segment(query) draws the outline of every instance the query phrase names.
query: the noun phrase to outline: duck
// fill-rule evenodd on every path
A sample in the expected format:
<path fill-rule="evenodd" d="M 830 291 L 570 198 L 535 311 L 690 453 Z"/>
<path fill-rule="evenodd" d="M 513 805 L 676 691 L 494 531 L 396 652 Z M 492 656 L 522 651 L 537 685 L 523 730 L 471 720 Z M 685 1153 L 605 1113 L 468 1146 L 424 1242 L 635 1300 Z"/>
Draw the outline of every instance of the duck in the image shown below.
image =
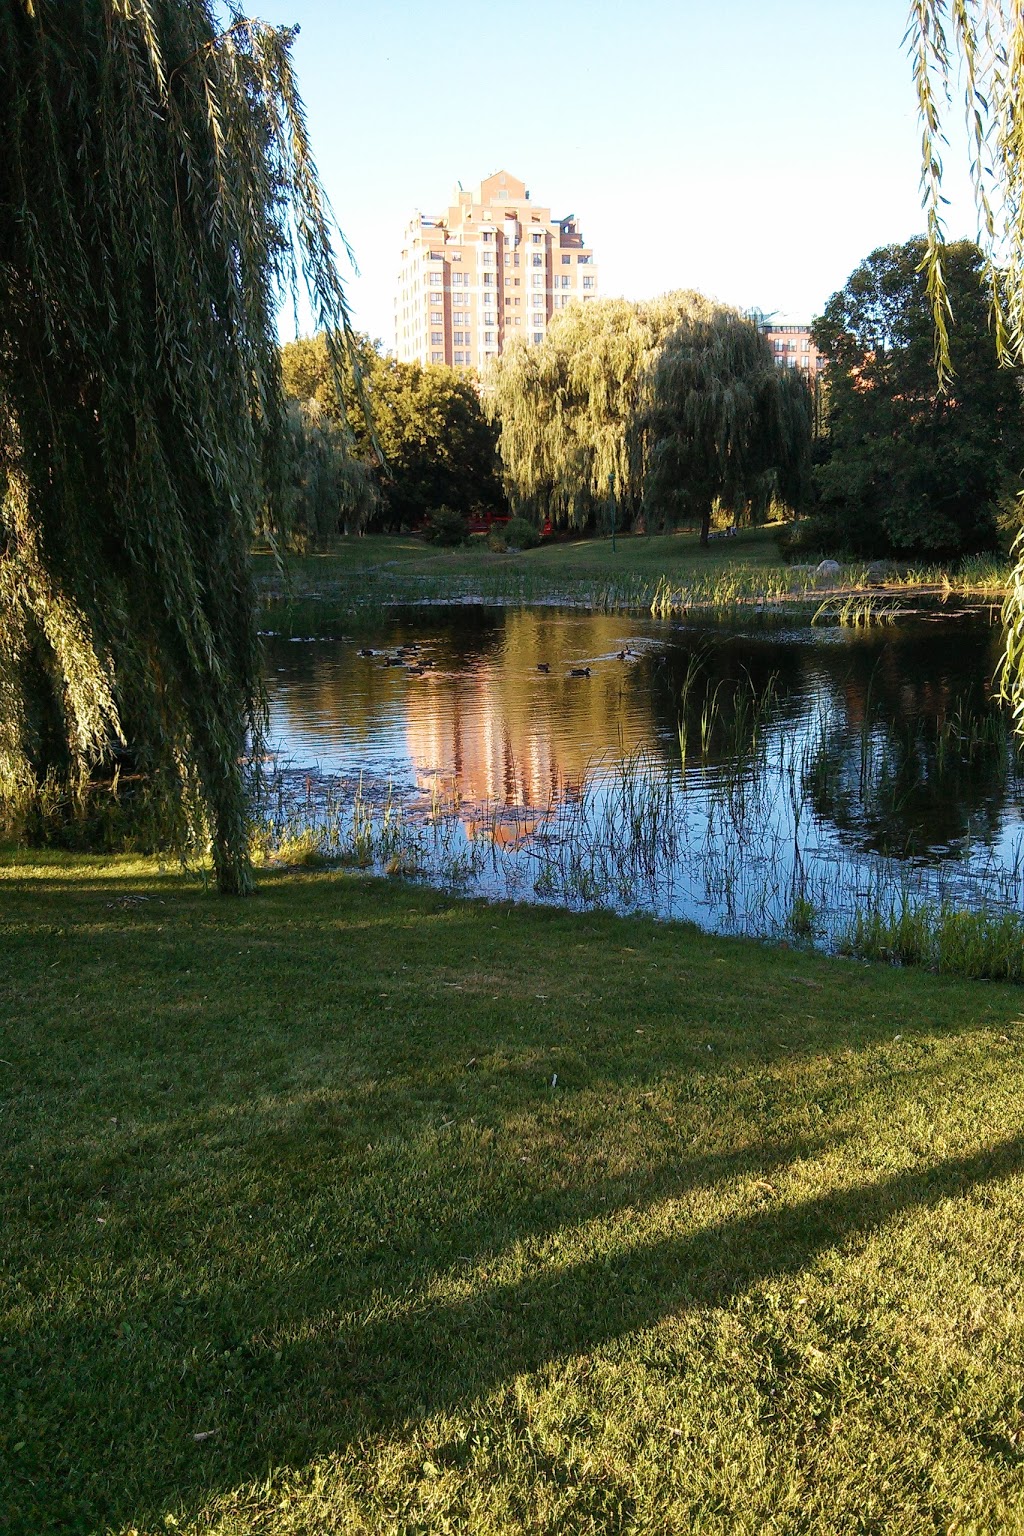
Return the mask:
<path fill-rule="evenodd" d="M 403 659 L 399 654 L 395 656 L 388 656 L 385 660 L 385 665 L 389 667 L 401 666 L 405 665 Z"/>
<path fill-rule="evenodd" d="M 550 673 L 550 664 L 546 662 L 537 663 L 536 671 L 543 673 Z"/>
<path fill-rule="evenodd" d="M 628 647 L 621 650 L 617 653 L 617 659 L 621 661 L 628 659 L 631 653 Z"/>
<path fill-rule="evenodd" d="M 570 669 L 570 677 L 576 678 L 589 677 L 591 674 L 591 669 L 588 667 L 575 667 Z"/>
<path fill-rule="evenodd" d="M 358 656 L 365 658 L 369 658 L 373 657 L 375 653 L 372 649 L 364 647 L 358 651 Z"/>
<path fill-rule="evenodd" d="M 420 665 L 413 665 L 406 668 L 407 676 L 423 676 L 426 669 Z"/>

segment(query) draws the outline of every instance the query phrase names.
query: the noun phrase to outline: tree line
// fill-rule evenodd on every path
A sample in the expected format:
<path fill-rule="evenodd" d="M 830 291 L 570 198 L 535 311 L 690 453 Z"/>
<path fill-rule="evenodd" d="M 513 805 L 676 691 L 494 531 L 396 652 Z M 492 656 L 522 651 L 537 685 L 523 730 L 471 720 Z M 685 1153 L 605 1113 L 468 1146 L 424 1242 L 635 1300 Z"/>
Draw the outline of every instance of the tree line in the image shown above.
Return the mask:
<path fill-rule="evenodd" d="M 539 526 L 597 529 L 614 515 L 620 527 L 664 528 L 695 523 L 706 543 L 715 512 L 729 520 L 761 520 L 771 505 L 800 506 L 809 468 L 812 402 L 803 376 L 779 369 L 755 319 L 685 290 L 644 304 L 611 299 L 573 306 L 555 318 L 543 343 L 532 346 L 515 339 L 481 382 L 450 368 L 396 362 L 361 337 L 356 355 L 375 430 L 339 431 L 356 406 L 356 374 L 336 376 L 324 336 L 296 341 L 283 348 L 283 375 L 295 422 L 294 499 L 289 530 L 301 538 L 334 535 L 356 524 L 374 531 L 416 526 L 441 505 L 466 516 L 484 511 L 509 512 Z M 332 448 L 337 457 L 336 487 L 323 465 Z"/>
<path fill-rule="evenodd" d="M 376 429 L 341 430 L 359 415 L 352 371 L 338 389 L 325 336 L 294 342 L 283 349 L 283 374 L 295 429 L 290 529 L 302 540 L 361 528 L 380 532 L 420 526 L 441 506 L 464 518 L 484 511 L 511 513 L 538 527 L 599 531 L 609 528 L 661 530 L 689 524 L 707 539 L 713 518 L 755 524 L 773 515 L 798 519 L 781 539 L 786 554 L 946 559 L 996 548 L 1020 522 L 1016 494 L 1024 464 L 1024 425 L 1020 371 L 998 355 L 991 333 L 990 281 L 982 251 L 970 241 L 953 242 L 945 249 L 944 282 L 954 322 L 948 337 L 949 374 L 937 377 L 924 237 L 871 252 L 813 323 L 813 339 L 829 365 L 821 376 L 778 367 L 756 319 L 684 290 L 641 304 L 615 298 L 578 304 L 556 317 L 541 345 L 514 339 L 482 381 L 450 368 L 399 363 L 360 337 L 357 356 Z"/>

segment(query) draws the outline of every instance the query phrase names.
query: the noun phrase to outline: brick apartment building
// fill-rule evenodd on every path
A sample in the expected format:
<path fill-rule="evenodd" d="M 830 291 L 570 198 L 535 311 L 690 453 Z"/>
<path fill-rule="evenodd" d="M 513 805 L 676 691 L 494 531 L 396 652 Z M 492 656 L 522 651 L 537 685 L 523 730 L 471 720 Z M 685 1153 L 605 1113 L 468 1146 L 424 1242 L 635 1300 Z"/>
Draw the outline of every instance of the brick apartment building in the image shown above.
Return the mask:
<path fill-rule="evenodd" d="M 588 301 L 597 295 L 597 274 L 591 249 L 585 246 L 574 215 L 554 219 L 550 208 L 534 205 L 524 182 L 500 170 L 469 192 L 456 188 L 451 205 L 442 216 L 414 215 L 406 231 L 395 308 L 396 356 L 401 360 L 484 369 L 514 335 L 534 344 L 541 342 L 553 317 L 575 300 Z"/>
<path fill-rule="evenodd" d="M 799 367 L 812 376 L 820 375 L 826 364 L 826 359 L 818 350 L 811 339 L 809 324 L 784 316 L 774 315 L 762 321 L 762 329 L 773 350 L 778 366 Z"/>

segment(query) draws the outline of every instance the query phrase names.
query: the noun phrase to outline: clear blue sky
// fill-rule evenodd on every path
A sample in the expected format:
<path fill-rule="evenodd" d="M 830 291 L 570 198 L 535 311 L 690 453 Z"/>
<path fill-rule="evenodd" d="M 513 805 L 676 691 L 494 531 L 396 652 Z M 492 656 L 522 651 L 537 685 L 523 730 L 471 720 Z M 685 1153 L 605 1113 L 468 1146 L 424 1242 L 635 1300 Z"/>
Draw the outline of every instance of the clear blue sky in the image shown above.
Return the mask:
<path fill-rule="evenodd" d="M 445 208 L 456 180 L 468 187 L 499 167 L 524 177 L 536 202 L 577 214 L 599 265 L 602 293 L 641 298 L 675 287 L 693 287 L 740 306 L 812 316 L 870 249 L 920 232 L 919 138 L 910 62 L 902 45 L 908 7 L 902 0 L 660 0 L 522 0 L 503 8 L 391 0 L 348 6 L 329 0 L 257 0 L 265 20 L 301 24 L 295 59 L 322 178 L 362 271 L 348 286 L 358 326 L 392 346 L 392 304 L 402 233 L 411 211 Z M 976 233 L 960 156 L 949 156 L 950 235 Z"/>

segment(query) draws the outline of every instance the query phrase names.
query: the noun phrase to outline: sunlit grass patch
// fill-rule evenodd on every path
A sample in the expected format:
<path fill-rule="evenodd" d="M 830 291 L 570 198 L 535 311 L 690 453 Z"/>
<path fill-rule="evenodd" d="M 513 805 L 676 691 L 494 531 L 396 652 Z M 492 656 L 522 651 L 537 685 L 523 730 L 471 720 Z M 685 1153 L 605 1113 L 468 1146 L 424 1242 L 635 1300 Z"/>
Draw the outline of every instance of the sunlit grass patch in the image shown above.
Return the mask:
<path fill-rule="evenodd" d="M 457 901 L 441 893 L 335 874 L 268 874 L 251 902 L 224 902 L 149 864 L 19 857 L 0 868 L 0 1176 L 8 1196 L 0 1236 L 0 1487 L 10 1532 L 404 1532 L 711 1532 L 1020 1529 L 1024 1505 L 1020 1232 L 1024 1226 L 1024 1123 L 1019 1090 L 1024 1037 L 1019 990 L 712 939 L 678 925 Z"/>

